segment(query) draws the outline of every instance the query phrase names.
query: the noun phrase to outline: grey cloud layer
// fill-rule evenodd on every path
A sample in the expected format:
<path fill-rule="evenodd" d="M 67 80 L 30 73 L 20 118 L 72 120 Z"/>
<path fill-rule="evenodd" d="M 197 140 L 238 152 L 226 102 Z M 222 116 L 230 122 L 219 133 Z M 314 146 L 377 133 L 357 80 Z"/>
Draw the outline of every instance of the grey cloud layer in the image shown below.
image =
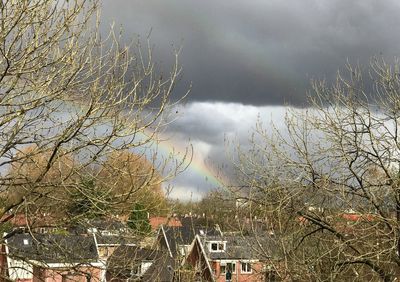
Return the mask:
<path fill-rule="evenodd" d="M 228 155 L 233 152 L 233 148 L 224 141 L 236 142 L 240 142 L 242 150 L 249 146 L 250 136 L 254 130 L 257 118 L 262 119 L 267 128 L 272 121 L 277 128 L 283 128 L 283 122 L 287 107 L 279 106 L 257 106 L 245 105 L 237 103 L 207 102 L 193 102 L 186 105 L 179 109 L 183 113 L 168 129 L 167 135 L 173 143 L 178 144 L 182 147 L 186 145 L 193 144 L 194 152 L 194 165 L 203 164 L 212 168 L 216 169 L 215 173 L 224 173 L 226 179 L 233 178 L 232 174 L 230 159 Z M 203 171 L 199 171 L 190 166 L 187 171 L 178 176 L 173 180 L 172 184 L 175 188 L 171 194 L 171 198 L 192 199 L 198 199 L 202 194 L 215 187 L 215 183 L 207 180 Z M 217 169 L 223 169 L 221 172 Z"/>
<path fill-rule="evenodd" d="M 337 70 L 343 67 L 347 59 L 354 63 L 367 64 L 371 56 L 380 55 L 390 58 L 399 54 L 400 38 L 397 34 L 400 24 L 400 0 L 379 1 L 373 0 L 301 0 L 270 0 L 266 1 L 218 0 L 189 1 L 185 0 L 105 0 L 103 4 L 103 18 L 104 26 L 114 20 L 117 25 L 121 24 L 129 38 L 138 35 L 145 36 L 152 27 L 152 40 L 155 44 L 157 56 L 162 63 L 167 65 L 172 57 L 172 43 L 176 46 L 183 45 L 181 60 L 184 70 L 183 81 L 178 88 L 177 95 L 188 85 L 187 81 L 193 81 L 194 87 L 189 99 L 201 101 L 230 101 L 248 104 L 278 104 L 287 103 L 300 104 L 304 102 L 305 93 L 311 78 L 333 78 Z"/>

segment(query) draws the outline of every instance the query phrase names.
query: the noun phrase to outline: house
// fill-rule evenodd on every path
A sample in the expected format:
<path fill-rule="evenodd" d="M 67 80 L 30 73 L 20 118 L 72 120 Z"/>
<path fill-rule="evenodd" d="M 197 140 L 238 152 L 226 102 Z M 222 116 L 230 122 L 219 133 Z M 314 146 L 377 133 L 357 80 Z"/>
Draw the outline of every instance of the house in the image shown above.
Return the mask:
<path fill-rule="evenodd" d="M 47 234 L 13 233 L 11 237 L 6 236 L 5 243 L 2 247 L 2 255 L 1 264 L 2 274 L 13 281 L 28 282 L 45 281 L 75 281 L 79 282 L 94 281 L 104 281 L 105 275 L 104 264 L 100 262 L 94 236 Z"/>
<path fill-rule="evenodd" d="M 157 240 L 160 248 L 165 249 L 169 252 L 171 256 L 178 260 L 182 260 L 186 256 L 193 241 L 196 235 L 213 235 L 215 236 L 222 235 L 222 233 L 218 226 L 213 226 L 211 227 L 202 219 L 190 217 L 186 217 L 181 219 L 182 226 L 172 227 L 161 226 L 158 233 Z"/>
<path fill-rule="evenodd" d="M 119 246 L 110 257 L 107 264 L 107 281 L 119 282 L 120 281 L 135 281 L 168 282 L 173 281 L 174 275 L 174 268 L 175 266 L 174 261 L 168 252 L 145 248 L 141 248 L 137 246 Z"/>
<path fill-rule="evenodd" d="M 191 245 L 188 255 L 182 263 L 183 269 L 191 269 L 195 278 L 200 281 L 210 281 L 225 282 L 230 275 L 232 281 L 236 281 L 240 282 L 249 281 L 266 281 L 266 278 L 271 274 L 269 262 L 277 257 L 276 250 L 277 249 L 272 239 L 268 237 L 244 236 L 206 236 L 197 235 Z"/>

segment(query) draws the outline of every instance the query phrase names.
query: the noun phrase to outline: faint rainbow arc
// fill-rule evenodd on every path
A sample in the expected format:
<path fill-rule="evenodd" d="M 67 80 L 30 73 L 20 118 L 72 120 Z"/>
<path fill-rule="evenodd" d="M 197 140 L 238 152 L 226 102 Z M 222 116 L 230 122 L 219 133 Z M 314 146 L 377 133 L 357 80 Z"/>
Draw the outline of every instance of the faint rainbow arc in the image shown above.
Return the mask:
<path fill-rule="evenodd" d="M 194 151 L 190 164 L 188 165 L 188 169 L 202 176 L 206 181 L 211 183 L 214 187 L 212 188 L 223 188 L 228 182 L 226 178 L 223 174 L 219 174 L 211 167 L 206 165 L 203 159 L 199 158 Z M 185 147 L 172 142 L 170 138 L 162 138 L 165 137 L 158 133 L 157 135 L 161 141 L 157 142 L 156 149 L 161 151 L 164 155 L 169 155 L 175 153 L 181 153 L 185 152 L 190 145 L 188 141 L 188 147 Z M 153 134 L 149 130 L 145 130 L 146 134 Z"/>

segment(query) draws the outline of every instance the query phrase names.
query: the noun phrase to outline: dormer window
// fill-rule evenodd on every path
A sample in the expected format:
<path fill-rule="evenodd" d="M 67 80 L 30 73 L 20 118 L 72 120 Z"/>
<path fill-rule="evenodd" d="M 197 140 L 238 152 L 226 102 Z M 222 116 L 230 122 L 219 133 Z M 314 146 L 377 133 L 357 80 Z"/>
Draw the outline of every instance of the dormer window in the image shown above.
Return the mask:
<path fill-rule="evenodd" d="M 224 252 L 226 247 L 226 243 L 222 241 L 211 241 L 213 242 L 209 242 L 210 253 L 211 252 Z"/>

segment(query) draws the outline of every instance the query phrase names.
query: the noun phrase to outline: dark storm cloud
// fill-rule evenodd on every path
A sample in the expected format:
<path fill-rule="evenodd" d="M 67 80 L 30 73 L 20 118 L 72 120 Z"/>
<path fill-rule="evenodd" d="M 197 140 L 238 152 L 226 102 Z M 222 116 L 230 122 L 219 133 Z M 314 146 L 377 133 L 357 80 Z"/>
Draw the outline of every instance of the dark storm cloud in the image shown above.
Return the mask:
<path fill-rule="evenodd" d="M 172 45 L 177 46 L 183 45 L 181 60 L 184 70 L 183 80 L 178 89 L 177 96 L 192 80 L 194 87 L 189 99 L 200 101 L 230 101 L 248 104 L 281 104 L 286 102 L 294 104 L 302 104 L 310 78 L 333 78 L 337 70 L 343 67 L 347 59 L 354 63 L 367 64 L 371 56 L 380 55 L 390 58 L 400 54 L 400 38 L 397 33 L 400 26 L 400 0 L 379 1 L 373 0 L 301 0 L 266 0 L 262 1 L 224 0 L 209 0 L 197 1 L 175 0 L 103 0 L 103 27 L 114 20 L 117 26 L 122 25 L 126 35 L 133 38 L 137 35 L 145 36 L 152 27 L 152 41 L 155 45 L 158 60 L 167 66 L 172 58 Z"/>
<path fill-rule="evenodd" d="M 122 25 L 126 39 L 136 39 L 139 34 L 143 41 L 152 28 L 151 41 L 155 47 L 156 59 L 166 71 L 173 59 L 173 48 L 183 47 L 180 59 L 184 75 L 174 94 L 177 98 L 184 93 L 191 81 L 194 86 L 185 104 L 178 109 L 179 118 L 167 128 L 166 134 L 179 148 L 193 144 L 195 156 L 192 166 L 170 183 L 174 188 L 171 197 L 185 199 L 197 199 L 215 185 L 205 178 L 204 170 L 199 173 L 198 166 L 205 163 L 213 168 L 231 164 L 226 152 L 232 152 L 231 148 L 226 148 L 225 140 L 237 140 L 243 149 L 250 147 L 249 140 L 259 116 L 268 128 L 268 122 L 272 121 L 278 129 L 283 129 L 286 107 L 280 106 L 285 103 L 304 105 L 310 79 L 322 79 L 333 80 L 338 69 L 343 69 L 346 62 L 367 65 L 372 56 L 382 56 L 390 60 L 400 55 L 400 38 L 397 33 L 400 28 L 400 1 L 396 0 L 247 0 L 204 0 L 200 1 L 178 0 L 103 0 L 102 25 L 103 31 L 114 20 L 117 28 Z M 232 170 L 226 169 L 226 178 L 232 177 Z"/>

